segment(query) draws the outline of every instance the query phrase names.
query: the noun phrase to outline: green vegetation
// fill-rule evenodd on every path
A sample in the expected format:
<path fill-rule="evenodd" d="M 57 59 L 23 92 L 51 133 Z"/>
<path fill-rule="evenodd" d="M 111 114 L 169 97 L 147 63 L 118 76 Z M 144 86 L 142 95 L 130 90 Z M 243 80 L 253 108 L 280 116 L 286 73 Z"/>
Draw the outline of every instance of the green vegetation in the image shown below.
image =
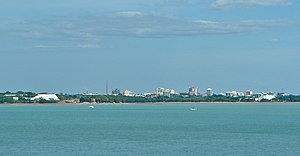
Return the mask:
<path fill-rule="evenodd" d="M 0 103 L 32 103 L 34 102 L 29 99 L 37 95 L 36 93 L 30 92 L 25 92 L 19 91 L 15 93 L 10 92 L 0 93 Z"/>
<path fill-rule="evenodd" d="M 279 102 L 300 102 L 300 96 L 290 95 L 291 96 L 286 96 L 278 97 L 274 100 L 277 100 Z"/>
<path fill-rule="evenodd" d="M 14 101 L 12 97 L 7 97 L 1 94 L 0 97 L 0 103 L 14 103 Z"/>

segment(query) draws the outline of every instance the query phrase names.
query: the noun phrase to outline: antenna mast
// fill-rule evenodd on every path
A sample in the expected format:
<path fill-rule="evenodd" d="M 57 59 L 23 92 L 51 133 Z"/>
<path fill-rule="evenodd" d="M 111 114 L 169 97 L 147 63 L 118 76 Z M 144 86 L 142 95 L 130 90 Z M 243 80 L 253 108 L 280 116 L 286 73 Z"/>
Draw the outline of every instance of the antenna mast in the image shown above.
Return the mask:
<path fill-rule="evenodd" d="M 108 81 L 106 79 L 106 95 L 108 95 Z"/>

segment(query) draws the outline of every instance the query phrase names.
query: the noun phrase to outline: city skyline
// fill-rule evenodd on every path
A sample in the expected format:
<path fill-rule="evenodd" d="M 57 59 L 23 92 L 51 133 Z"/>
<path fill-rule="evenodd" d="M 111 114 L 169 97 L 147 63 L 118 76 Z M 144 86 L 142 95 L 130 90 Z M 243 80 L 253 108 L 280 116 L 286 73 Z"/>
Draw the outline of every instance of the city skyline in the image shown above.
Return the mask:
<path fill-rule="evenodd" d="M 200 2 L 193 0 L 156 0 L 149 2 L 134 0 L 124 1 L 118 0 L 112 1 L 90 0 L 84 1 L 58 0 L 49 2 L 30 0 L 23 2 L 12 0 L 1 3 L 0 9 L 0 30 L 1 34 L 0 67 L 1 72 L 0 81 L 0 91 L 20 91 L 78 93 L 88 90 L 102 94 L 106 92 L 106 80 L 110 83 L 112 89 L 118 88 L 122 90 L 128 89 L 135 92 L 149 92 L 160 86 L 181 91 L 185 91 L 188 86 L 195 86 L 205 90 L 210 87 L 217 92 L 236 90 L 244 91 L 249 89 L 257 92 L 268 91 L 281 92 L 283 88 L 286 93 L 300 94 L 299 71 L 300 46 L 299 45 L 300 35 L 298 10 L 300 6 L 299 2 L 294 0 L 276 0 L 254 1 L 211 0 Z"/>

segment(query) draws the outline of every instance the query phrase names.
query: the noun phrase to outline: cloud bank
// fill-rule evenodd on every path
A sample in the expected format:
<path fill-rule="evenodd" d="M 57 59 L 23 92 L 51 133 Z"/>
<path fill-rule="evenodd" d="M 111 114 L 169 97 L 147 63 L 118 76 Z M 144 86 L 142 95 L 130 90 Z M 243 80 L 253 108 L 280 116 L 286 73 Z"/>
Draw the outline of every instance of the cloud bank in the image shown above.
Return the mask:
<path fill-rule="evenodd" d="M 244 7 L 248 7 L 265 6 L 269 6 L 284 5 L 288 5 L 292 3 L 288 0 L 217 0 L 211 5 L 215 8 L 225 8 L 240 7 L 240 6 Z"/>
<path fill-rule="evenodd" d="M 273 28 L 284 27 L 291 25 L 292 23 L 288 21 L 278 20 L 249 20 L 234 22 L 228 22 L 212 21 L 200 19 L 191 21 L 173 17 L 166 16 L 156 13 L 147 14 L 137 11 L 128 11 L 126 12 L 119 12 L 107 15 L 91 15 L 78 17 L 41 20 L 37 21 L 27 21 L 17 27 L 24 28 L 20 30 L 16 30 L 17 34 L 23 37 L 35 39 L 50 39 L 73 40 L 98 40 L 107 37 L 132 37 L 155 38 L 189 36 L 216 35 L 227 34 L 255 33 L 269 30 Z"/>
<path fill-rule="evenodd" d="M 182 6 L 187 5 L 191 3 L 191 0 L 164 0 L 163 3 L 165 5 L 180 6 Z"/>

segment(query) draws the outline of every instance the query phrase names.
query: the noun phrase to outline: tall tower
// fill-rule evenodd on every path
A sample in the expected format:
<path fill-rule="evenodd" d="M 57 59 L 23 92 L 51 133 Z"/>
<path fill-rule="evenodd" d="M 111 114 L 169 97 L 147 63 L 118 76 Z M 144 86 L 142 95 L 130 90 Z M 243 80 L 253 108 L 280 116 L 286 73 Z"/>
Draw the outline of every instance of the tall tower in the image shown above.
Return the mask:
<path fill-rule="evenodd" d="M 189 92 L 188 92 L 190 96 L 197 96 L 198 94 L 198 88 L 193 86 L 189 88 Z"/>
<path fill-rule="evenodd" d="M 106 95 L 108 95 L 108 81 L 106 79 Z"/>

